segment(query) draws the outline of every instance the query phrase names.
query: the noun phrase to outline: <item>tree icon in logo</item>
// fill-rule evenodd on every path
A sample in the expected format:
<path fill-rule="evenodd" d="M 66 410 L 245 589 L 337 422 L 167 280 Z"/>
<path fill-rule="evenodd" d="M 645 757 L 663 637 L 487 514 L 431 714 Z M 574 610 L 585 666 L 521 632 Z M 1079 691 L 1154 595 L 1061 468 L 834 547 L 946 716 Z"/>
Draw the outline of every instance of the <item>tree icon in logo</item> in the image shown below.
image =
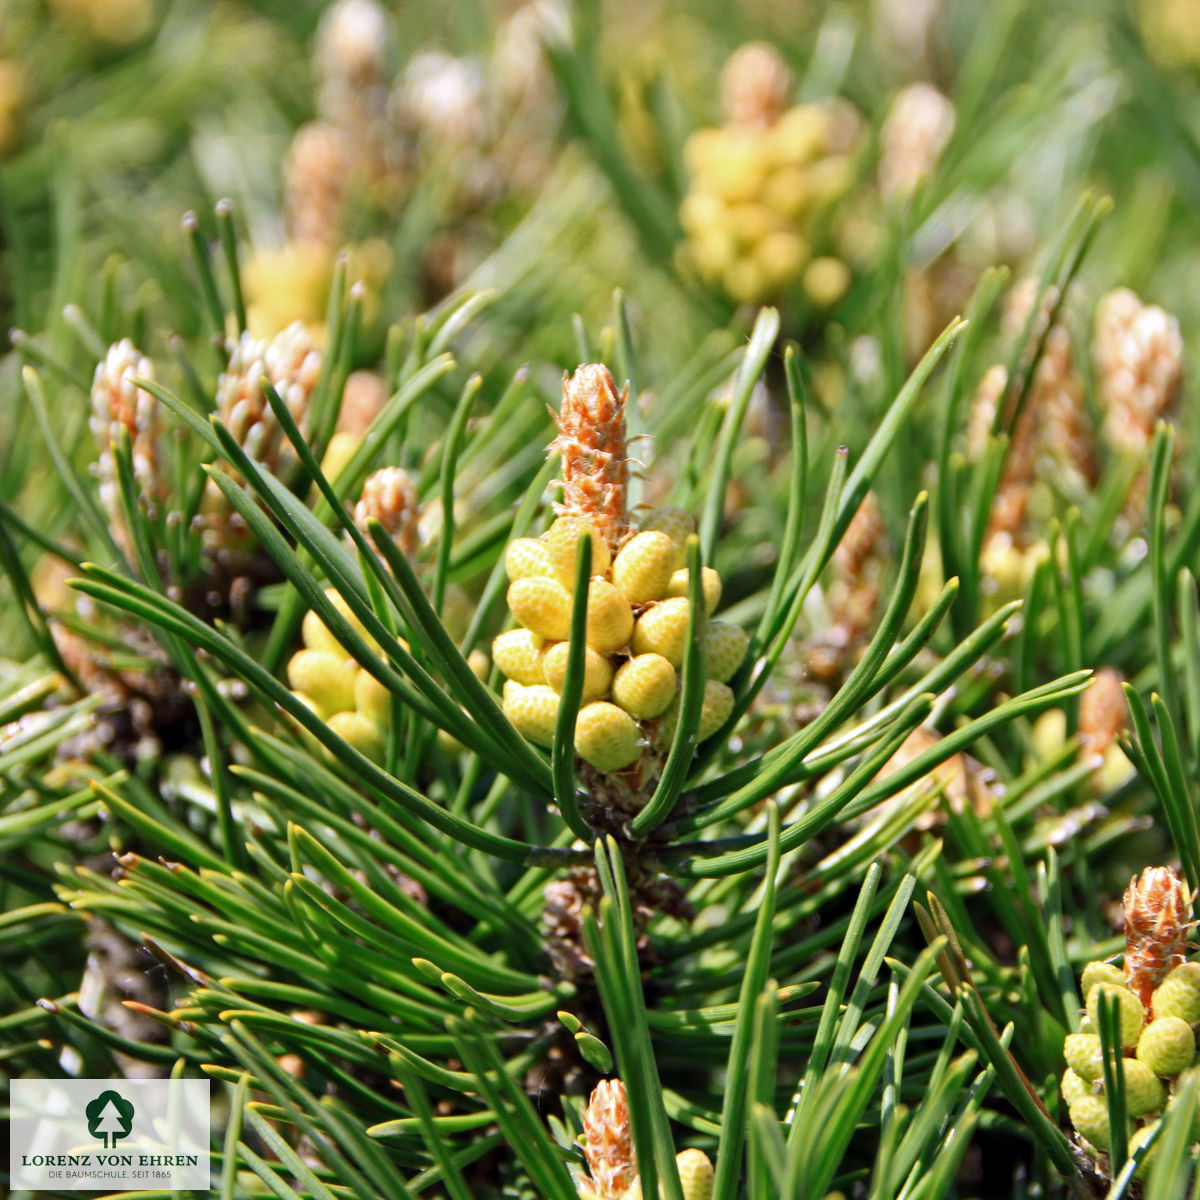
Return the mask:
<path fill-rule="evenodd" d="M 118 1140 L 129 1136 L 135 1112 L 134 1105 L 114 1090 L 105 1090 L 85 1107 L 89 1134 L 103 1139 L 105 1148 L 111 1151 Z"/>

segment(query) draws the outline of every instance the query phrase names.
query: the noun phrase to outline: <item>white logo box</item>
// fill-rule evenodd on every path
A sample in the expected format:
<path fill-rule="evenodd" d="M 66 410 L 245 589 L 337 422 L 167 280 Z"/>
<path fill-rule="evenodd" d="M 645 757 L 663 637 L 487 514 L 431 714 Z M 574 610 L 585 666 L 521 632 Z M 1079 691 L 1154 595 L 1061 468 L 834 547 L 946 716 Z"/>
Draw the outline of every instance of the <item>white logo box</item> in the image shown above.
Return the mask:
<path fill-rule="evenodd" d="M 209 1080 L 132 1080 L 76 1079 L 54 1080 L 17 1078 L 11 1081 L 10 1178 L 13 1190 L 86 1191 L 211 1189 L 209 1156 L 210 1090 Z"/>

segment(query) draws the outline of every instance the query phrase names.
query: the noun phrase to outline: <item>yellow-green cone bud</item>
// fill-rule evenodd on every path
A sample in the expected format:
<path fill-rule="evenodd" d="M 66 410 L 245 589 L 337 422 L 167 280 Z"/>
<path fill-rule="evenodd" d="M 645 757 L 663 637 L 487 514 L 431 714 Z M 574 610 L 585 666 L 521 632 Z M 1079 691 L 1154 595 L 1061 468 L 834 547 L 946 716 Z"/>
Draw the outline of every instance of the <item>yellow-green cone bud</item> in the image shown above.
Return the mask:
<path fill-rule="evenodd" d="M 544 682 L 540 657 L 543 646 L 543 639 L 529 630 L 522 628 L 507 631 L 497 636 L 492 644 L 492 657 L 496 666 L 506 678 L 524 686 L 533 686 Z"/>
<path fill-rule="evenodd" d="M 324 748 L 314 735 L 298 722 L 289 712 L 286 717 L 306 744 L 315 752 L 322 752 Z M 320 719 L 321 715 L 316 704 L 310 697 L 299 691 L 292 691 L 291 695 L 313 714 Z"/>
<path fill-rule="evenodd" d="M 531 576 L 547 576 L 551 574 L 551 566 L 549 556 L 543 543 L 537 539 L 525 537 L 516 539 L 507 546 L 505 554 L 505 566 L 508 577 L 511 582 Z"/>
<path fill-rule="evenodd" d="M 1105 1150 L 1110 1148 L 1109 1116 L 1107 1106 L 1103 1098 L 1099 1096 L 1082 1096 L 1069 1106 L 1069 1114 L 1072 1125 L 1082 1137 L 1098 1149 Z"/>
<path fill-rule="evenodd" d="M 838 258 L 823 256 L 812 260 L 804 271 L 803 286 L 810 300 L 819 308 L 830 308 L 847 292 L 851 282 L 850 268 Z"/>
<path fill-rule="evenodd" d="M 694 1148 L 685 1150 L 677 1154 L 676 1161 L 681 1183 L 684 1200 L 711 1200 L 714 1183 L 714 1169 L 712 1163 L 703 1151 Z"/>
<path fill-rule="evenodd" d="M 592 541 L 592 553 L 590 571 L 592 577 L 604 577 L 608 572 L 611 560 L 609 547 L 601 535 L 589 522 L 578 516 L 567 515 L 557 518 L 544 536 L 543 540 L 552 574 L 561 583 L 569 589 L 573 588 L 577 545 L 580 538 L 587 535 Z"/>
<path fill-rule="evenodd" d="M 701 572 L 701 585 L 706 615 L 710 615 L 717 609 L 722 593 L 722 582 L 718 573 L 714 568 L 704 566 Z M 689 573 L 685 568 L 674 572 L 669 580 L 665 595 L 672 597 L 688 597 Z"/>
<path fill-rule="evenodd" d="M 688 1149 L 676 1154 L 676 1165 L 679 1175 L 684 1200 L 711 1200 L 714 1183 L 714 1168 L 707 1155 L 698 1149 Z M 635 1180 L 621 1196 L 619 1200 L 643 1200 L 640 1178 Z"/>
<path fill-rule="evenodd" d="M 644 514 L 639 523 L 640 529 L 644 531 L 657 530 L 665 533 L 670 537 L 674 547 L 674 570 L 685 566 L 687 538 L 695 532 L 695 522 L 691 513 L 683 508 L 669 506 L 651 510 Z"/>
<path fill-rule="evenodd" d="M 588 590 L 586 640 L 588 645 L 601 654 L 610 654 L 628 645 L 634 631 L 634 617 L 628 598 L 612 584 L 600 579 L 592 579 Z"/>
<path fill-rule="evenodd" d="M 461 642 L 468 630 L 475 610 L 475 606 L 466 592 L 459 585 L 449 584 L 445 590 L 441 614 L 442 624 L 452 640 L 456 643 Z"/>
<path fill-rule="evenodd" d="M 1097 961 L 1093 961 L 1086 964 L 1082 972 L 1081 983 L 1082 992 L 1085 997 L 1090 993 L 1092 987 L 1101 982 L 1108 982 L 1123 986 L 1127 985 L 1121 968 L 1109 963 Z"/>
<path fill-rule="evenodd" d="M 666 658 L 655 653 L 639 654 L 628 660 L 617 669 L 612 681 L 612 699 L 637 720 L 650 719 L 661 715 L 671 703 L 675 695 L 677 678 L 676 670 Z"/>
<path fill-rule="evenodd" d="M 561 583 L 548 577 L 531 576 L 518 579 L 510 585 L 507 595 L 508 606 L 518 622 L 528 630 L 547 640 L 564 640 L 570 633 L 571 595 Z"/>
<path fill-rule="evenodd" d="M 1102 994 L 1115 997 L 1118 1003 L 1118 1012 L 1122 1046 L 1136 1046 L 1144 1021 L 1142 1004 L 1134 994 L 1122 985 L 1108 982 L 1102 982 L 1095 985 L 1087 994 L 1087 1013 L 1094 1025 L 1099 1029 L 1098 1012 L 1099 999 Z"/>
<path fill-rule="evenodd" d="M 1127 1111 L 1131 1117 L 1141 1117 L 1161 1110 L 1166 1100 L 1166 1093 L 1164 1085 L 1155 1072 L 1147 1063 L 1138 1059 L 1125 1058 L 1121 1061 L 1125 1078 L 1126 1100 Z"/>
<path fill-rule="evenodd" d="M 391 719 L 391 693 L 387 687 L 365 670 L 359 670 L 355 685 L 355 707 L 358 712 L 371 720 L 382 729 Z"/>
<path fill-rule="evenodd" d="M 590 647 L 585 647 L 584 656 L 585 671 L 581 704 L 602 698 L 607 694 L 613 678 L 613 670 L 610 660 Z M 545 648 L 541 658 L 542 670 L 546 684 L 561 696 L 565 683 L 570 642 L 559 642 Z"/>
<path fill-rule="evenodd" d="M 734 699 L 732 691 L 724 684 L 714 680 L 707 680 L 705 687 L 698 731 L 698 741 L 702 742 L 714 733 L 725 721 L 732 710 Z M 681 693 L 677 691 L 672 703 L 663 715 L 658 736 L 659 745 L 668 745 L 673 738 L 680 711 Z"/>
<path fill-rule="evenodd" d="M 322 472 L 328 480 L 334 480 L 350 462 L 362 442 L 362 435 L 344 431 L 335 433 L 330 439 L 320 464 Z"/>
<path fill-rule="evenodd" d="M 1102 1045 L 1099 1037 L 1094 1034 L 1072 1034 L 1067 1036 L 1064 1042 L 1064 1057 L 1070 1069 L 1084 1081 L 1091 1083 L 1103 1077 Z"/>
<path fill-rule="evenodd" d="M 1156 1017 L 1173 1016 L 1179 1017 L 1191 1025 L 1200 1024 L 1200 963 L 1188 962 L 1173 969 L 1153 992 L 1152 1001 L 1152 1011 Z"/>
<path fill-rule="evenodd" d="M 1091 1085 L 1071 1069 L 1067 1068 L 1062 1077 L 1061 1084 L 1061 1094 L 1068 1106 L 1081 1096 L 1091 1094 Z"/>
<path fill-rule="evenodd" d="M 668 659 L 677 668 L 681 665 L 687 642 L 690 605 L 686 598 L 669 598 L 655 604 L 639 617 L 633 632 L 632 647 L 635 654 L 656 653 Z"/>
<path fill-rule="evenodd" d="M 446 756 L 456 756 L 462 754 L 466 747 L 445 730 L 439 729 L 436 735 L 436 743 Z"/>
<path fill-rule="evenodd" d="M 467 662 L 472 672 L 481 683 L 486 683 L 491 670 L 491 662 L 487 654 L 483 650 L 476 648 L 467 655 Z"/>
<path fill-rule="evenodd" d="M 581 757 L 602 772 L 617 771 L 630 765 L 640 756 L 642 741 L 639 728 L 627 712 L 615 705 L 602 701 L 586 704 L 579 712 L 575 732 L 575 749 Z"/>
<path fill-rule="evenodd" d="M 745 630 L 738 626 L 721 622 L 711 622 L 707 628 L 707 665 L 709 678 L 721 682 L 727 682 L 742 664 L 749 642 L 749 637 Z"/>
<path fill-rule="evenodd" d="M 310 610 L 304 616 L 301 629 L 303 642 L 306 649 L 323 651 L 341 657 L 347 657 L 345 648 L 340 645 L 315 611 Z"/>
<path fill-rule="evenodd" d="M 545 684 L 527 687 L 510 682 L 505 687 L 502 699 L 502 707 L 504 714 L 522 736 L 540 746 L 547 748 L 552 747 L 559 706 L 559 696 Z"/>
<path fill-rule="evenodd" d="M 1131 1135 L 1128 1141 L 1128 1152 L 1131 1157 L 1154 1136 L 1160 1126 L 1160 1121 L 1156 1120 L 1135 1130 Z M 1153 1149 L 1142 1157 L 1141 1161 L 1135 1168 L 1134 1173 L 1137 1178 L 1144 1179 L 1147 1175 L 1150 1163 L 1156 1153 Z"/>
<path fill-rule="evenodd" d="M 380 652 L 379 644 L 367 631 L 361 620 L 353 613 L 344 597 L 334 588 L 325 589 L 325 596 L 338 613 L 365 642 L 368 648 L 376 653 Z M 348 655 L 349 651 L 339 647 L 338 654 Z"/>
<path fill-rule="evenodd" d="M 319 714 L 325 719 L 335 713 L 355 709 L 355 686 L 359 668 L 353 660 L 320 650 L 302 650 L 293 655 L 288 664 L 288 680 L 294 690 L 304 693 L 315 703 Z"/>
<path fill-rule="evenodd" d="M 1156 1018 L 1147 1024 L 1140 1037 L 1137 1046 L 1137 1058 L 1156 1074 L 1165 1077 L 1173 1077 L 1191 1065 L 1195 1056 L 1196 1044 L 1191 1026 L 1182 1018 L 1175 1016 L 1165 1016 Z"/>
<path fill-rule="evenodd" d="M 733 707 L 734 699 L 732 691 L 722 682 L 710 679 L 706 682 L 698 735 L 699 741 L 703 741 L 717 731 L 729 716 Z"/>
<path fill-rule="evenodd" d="M 383 761 L 385 745 L 378 725 L 368 717 L 356 711 L 342 711 L 334 714 L 328 720 L 328 727 L 350 745 L 377 764 Z"/>
<path fill-rule="evenodd" d="M 641 604 L 660 599 L 666 594 L 668 584 L 672 577 L 675 557 L 675 547 L 668 533 L 656 530 L 648 530 L 635 535 L 618 553 L 612 567 L 612 581 L 625 595 L 632 604 Z"/>

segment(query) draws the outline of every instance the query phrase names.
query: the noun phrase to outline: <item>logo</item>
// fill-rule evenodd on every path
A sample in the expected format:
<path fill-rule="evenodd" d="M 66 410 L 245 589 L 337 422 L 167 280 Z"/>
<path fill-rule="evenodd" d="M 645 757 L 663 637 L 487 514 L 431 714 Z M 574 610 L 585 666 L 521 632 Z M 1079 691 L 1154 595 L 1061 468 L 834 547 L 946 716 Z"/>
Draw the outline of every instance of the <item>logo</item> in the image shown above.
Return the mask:
<path fill-rule="evenodd" d="M 9 1168 L 11 1188 L 40 1195 L 74 1191 L 208 1191 L 210 1187 L 210 1087 L 206 1079 L 107 1080 L 103 1079 L 13 1079 L 10 1085 Z"/>
<path fill-rule="evenodd" d="M 101 1137 L 104 1141 L 104 1148 L 108 1150 L 114 1149 L 117 1141 L 130 1135 L 135 1111 L 134 1106 L 116 1091 L 107 1089 L 85 1107 L 89 1133 L 94 1137 Z"/>

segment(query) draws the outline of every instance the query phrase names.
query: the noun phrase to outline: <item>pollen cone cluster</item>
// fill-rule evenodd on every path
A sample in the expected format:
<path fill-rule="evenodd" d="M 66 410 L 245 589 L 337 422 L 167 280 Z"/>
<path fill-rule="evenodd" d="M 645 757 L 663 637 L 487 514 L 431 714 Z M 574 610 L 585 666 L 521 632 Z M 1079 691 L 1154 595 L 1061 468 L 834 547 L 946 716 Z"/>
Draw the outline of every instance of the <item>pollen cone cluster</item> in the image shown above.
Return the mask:
<path fill-rule="evenodd" d="M 583 367 L 566 383 L 560 436 L 555 445 L 563 456 L 564 498 L 560 515 L 541 538 L 518 538 L 507 547 L 508 605 L 519 626 L 495 638 L 492 659 L 505 676 L 503 710 L 521 734 L 543 748 L 552 745 L 567 666 L 577 547 L 584 537 L 592 542 L 591 576 L 588 582 L 582 706 L 576 723 L 575 748 L 579 757 L 603 774 L 633 768 L 647 748 L 669 744 L 677 719 L 680 675 L 691 617 L 685 549 L 695 527 L 690 514 L 676 507 L 643 511 L 635 529 L 629 528 L 624 509 L 628 462 L 625 456 L 623 402 L 604 367 Z M 701 740 L 715 732 L 732 710 L 733 696 L 726 682 L 741 664 L 749 640 L 742 628 L 708 619 L 720 599 L 721 582 L 715 570 L 704 568 L 702 582 L 705 611 L 697 617 L 703 623 L 708 669 L 699 733 Z"/>
<path fill-rule="evenodd" d="M 689 138 L 684 154 L 692 185 L 680 210 L 690 260 L 703 278 L 719 285 L 735 302 L 750 303 L 776 296 L 801 278 L 814 303 L 824 305 L 836 302 L 849 284 L 849 270 L 838 258 L 814 257 L 819 213 L 848 190 L 853 178 L 851 156 L 860 137 L 861 123 L 854 109 L 842 102 L 786 106 L 792 78 L 777 51 L 759 42 L 741 48 L 731 59 L 721 80 L 727 119 L 722 127 L 700 129 Z"/>
<path fill-rule="evenodd" d="M 340 737 L 373 761 L 382 762 L 392 713 L 390 690 L 357 662 L 315 611 L 308 611 L 302 622 L 303 647 L 290 658 L 287 673 L 294 695 L 326 723 Z M 367 477 L 351 515 L 362 534 L 370 539 L 370 523 L 377 520 L 402 554 L 412 560 L 419 547 L 420 504 L 416 485 L 407 472 L 397 467 L 383 467 Z M 453 640 L 462 640 L 474 611 L 467 595 L 457 584 L 446 587 L 441 610 L 442 623 Z M 324 595 L 375 656 L 383 658 L 383 651 L 335 588 Z M 332 439 L 323 464 L 327 474 L 336 475 L 360 442 L 358 435 L 343 433 Z M 482 679 L 489 670 L 486 654 L 476 650 L 468 656 L 469 666 Z M 461 744 L 443 730 L 438 735 L 439 744 L 449 753 L 461 750 Z M 401 637 L 398 644 L 407 650 L 409 644 Z"/>
<path fill-rule="evenodd" d="M 357 663 L 315 612 L 311 611 L 304 617 L 302 628 L 303 648 L 295 653 L 288 663 L 287 674 L 294 695 L 326 723 L 332 731 L 373 761 L 382 762 L 391 710 L 390 691 Z M 326 596 L 342 616 L 371 647 L 377 650 L 377 645 L 335 590 L 328 589 Z"/>
<path fill-rule="evenodd" d="M 1200 1022 L 1200 963 L 1186 962 L 1186 939 L 1190 928 L 1190 898 L 1179 876 L 1168 867 L 1149 868 L 1131 882 L 1125 896 L 1127 946 L 1123 968 L 1104 962 L 1089 962 L 1083 970 L 1081 985 L 1087 1008 L 1078 1032 L 1065 1038 L 1064 1055 L 1067 1065 L 1060 1087 L 1074 1128 L 1095 1159 L 1109 1150 L 1111 1137 L 1099 1023 L 1101 999 L 1116 1003 L 1122 1053 L 1118 1066 L 1124 1077 L 1127 1114 L 1134 1122 L 1130 1151 L 1149 1138 L 1180 1084 L 1180 1076 L 1195 1063 Z"/>
<path fill-rule="evenodd" d="M 1194 66 L 1200 62 L 1200 26 L 1197 22 L 1195 8 L 1191 0 L 1139 0 L 1132 7 L 1136 14 L 1142 39 L 1149 57 L 1157 65 L 1168 69 Z"/>
<path fill-rule="evenodd" d="M 589 1175 L 576 1177 L 576 1187 L 581 1200 L 643 1200 L 633 1142 L 626 1088 L 620 1079 L 601 1080 L 593 1091 L 583 1117 L 583 1134 L 581 1140 Z M 711 1200 L 714 1174 L 713 1166 L 707 1155 L 697 1149 L 687 1149 L 675 1155 L 684 1200 Z"/>

